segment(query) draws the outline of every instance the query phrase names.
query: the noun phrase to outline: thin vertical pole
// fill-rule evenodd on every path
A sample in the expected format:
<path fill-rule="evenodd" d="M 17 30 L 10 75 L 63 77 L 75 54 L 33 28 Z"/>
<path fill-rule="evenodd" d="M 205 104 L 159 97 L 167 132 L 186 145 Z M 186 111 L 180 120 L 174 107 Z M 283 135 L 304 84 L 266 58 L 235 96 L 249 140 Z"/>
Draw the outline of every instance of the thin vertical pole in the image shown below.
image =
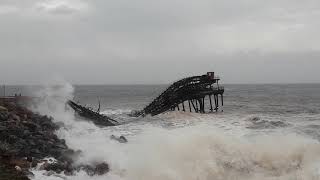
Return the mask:
<path fill-rule="evenodd" d="M 217 113 L 218 110 L 218 95 L 216 95 L 216 108 L 215 109 Z"/>
<path fill-rule="evenodd" d="M 219 94 L 217 94 L 217 107 L 219 107 Z"/>
<path fill-rule="evenodd" d="M 185 111 L 185 109 L 184 102 L 182 102 L 183 111 Z"/>
<path fill-rule="evenodd" d="M 197 111 L 198 113 L 198 110 L 194 104 L 193 100 L 191 100 L 192 105 L 196 113 Z"/>
<path fill-rule="evenodd" d="M 198 105 L 197 99 L 196 101 L 195 99 L 196 105 L 196 107 L 197 111 L 195 112 L 198 112 L 198 108 L 199 110 Z"/>
<path fill-rule="evenodd" d="M 203 109 L 203 113 L 205 113 L 205 97 L 202 98 Z"/>
<path fill-rule="evenodd" d="M 221 94 L 221 99 L 222 107 L 224 105 L 223 96 L 223 94 Z"/>
<path fill-rule="evenodd" d="M 179 104 L 177 106 L 178 111 L 180 111 Z"/>
<path fill-rule="evenodd" d="M 216 101 L 217 97 L 218 96 L 214 95 L 215 107 L 216 112 L 217 110 L 217 99 Z"/>
<path fill-rule="evenodd" d="M 202 102 L 201 98 L 199 99 L 195 100 L 199 102 L 199 109 L 201 114 L 202 112 Z"/>
<path fill-rule="evenodd" d="M 192 112 L 190 101 L 189 99 L 188 101 L 190 112 Z"/>
<path fill-rule="evenodd" d="M 203 113 L 204 113 L 204 102 L 202 97 L 200 100 L 202 108 L 201 106 L 201 108 Z"/>
<path fill-rule="evenodd" d="M 213 111 L 212 103 L 211 96 L 212 95 L 209 95 L 210 105 L 210 111 Z"/>

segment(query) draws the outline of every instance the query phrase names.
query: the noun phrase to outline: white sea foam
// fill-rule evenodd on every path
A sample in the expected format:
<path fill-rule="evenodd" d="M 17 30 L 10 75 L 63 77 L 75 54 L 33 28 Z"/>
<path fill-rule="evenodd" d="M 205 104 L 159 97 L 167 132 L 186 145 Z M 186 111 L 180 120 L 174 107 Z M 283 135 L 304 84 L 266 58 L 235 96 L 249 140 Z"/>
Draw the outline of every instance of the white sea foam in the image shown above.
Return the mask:
<path fill-rule="evenodd" d="M 132 109 L 108 109 L 103 111 L 102 110 L 101 114 L 110 115 L 117 115 L 124 114 L 128 114 L 132 112 Z"/>
<path fill-rule="evenodd" d="M 320 146 L 318 142 L 293 135 L 284 135 L 276 134 L 272 135 L 248 137 L 228 135 L 218 129 L 211 127 L 200 125 L 198 126 L 188 127 L 171 130 L 156 128 L 150 128 L 143 133 L 137 136 L 135 140 L 129 145 L 128 158 L 124 179 L 157 179 L 162 180 L 166 179 L 170 180 L 179 179 L 215 179 L 219 180 L 232 179 L 302 179 L 320 178 L 317 169 L 317 165 L 320 159 Z"/>
<path fill-rule="evenodd" d="M 53 175 L 48 177 L 41 171 L 34 170 L 35 180 L 50 179 L 54 180 L 69 179 L 85 180 L 89 179 L 98 180 L 102 179 L 119 180 L 247 180 L 313 180 L 320 179 L 320 145 L 317 141 L 286 132 L 261 133 L 252 135 L 251 130 L 246 128 L 246 117 L 242 117 L 219 115 L 204 115 L 176 112 L 168 113 L 158 116 L 154 119 L 134 122 L 116 127 L 99 128 L 89 122 L 77 121 L 70 110 L 65 109 L 64 103 L 66 99 L 72 97 L 72 86 L 64 85 L 59 88 L 46 88 L 47 99 L 37 111 L 53 116 L 56 121 L 65 122 L 65 127 L 60 129 L 57 133 L 60 137 L 65 139 L 68 146 L 73 149 L 82 151 L 83 153 L 76 163 L 85 163 L 106 162 L 111 166 L 111 171 L 107 175 L 90 177 L 83 172 L 79 172 L 75 176 Z M 111 134 L 125 134 L 129 142 L 125 144 L 121 144 L 109 138 Z"/>

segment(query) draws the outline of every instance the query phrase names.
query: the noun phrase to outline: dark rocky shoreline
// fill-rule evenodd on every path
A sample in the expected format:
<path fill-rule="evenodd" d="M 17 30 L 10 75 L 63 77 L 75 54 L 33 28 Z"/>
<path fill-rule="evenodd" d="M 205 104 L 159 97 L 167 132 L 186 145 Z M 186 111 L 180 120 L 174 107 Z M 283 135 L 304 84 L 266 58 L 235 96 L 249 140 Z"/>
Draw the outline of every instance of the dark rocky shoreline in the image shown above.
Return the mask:
<path fill-rule="evenodd" d="M 36 167 L 38 163 L 43 162 L 41 169 L 58 173 L 64 172 L 65 175 L 72 175 L 75 171 L 84 170 L 90 175 L 101 175 L 107 173 L 109 170 L 109 165 L 103 162 L 99 163 L 95 166 L 86 165 L 76 166 L 78 167 L 73 166 L 73 160 L 82 152 L 69 149 L 64 139 L 59 139 L 55 133 L 60 127 L 52 121 L 54 118 L 40 115 L 31 111 L 26 108 L 15 103 L 9 102 L 11 103 L 4 103 L 0 104 L 0 180 L 24 180 L 33 175 L 29 172 L 29 168 Z M 54 163 L 46 162 L 43 159 L 47 157 L 53 157 L 58 161 Z"/>

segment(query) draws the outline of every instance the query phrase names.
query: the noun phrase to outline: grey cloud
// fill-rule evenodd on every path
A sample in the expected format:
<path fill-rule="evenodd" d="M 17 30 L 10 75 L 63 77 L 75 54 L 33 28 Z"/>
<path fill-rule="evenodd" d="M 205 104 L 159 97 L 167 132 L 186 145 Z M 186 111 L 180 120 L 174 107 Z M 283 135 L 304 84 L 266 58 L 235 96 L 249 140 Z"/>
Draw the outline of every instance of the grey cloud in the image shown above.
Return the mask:
<path fill-rule="evenodd" d="M 80 11 L 80 12 L 86 10 L 87 6 L 87 3 L 84 2 L 79 0 L 52 0 L 50 1 L 40 1 L 36 3 L 34 5 L 37 10 L 55 14 L 69 14 L 74 13 Z"/>
<path fill-rule="evenodd" d="M 99 0 L 95 1 L 83 0 L 60 0 L 53 4 L 42 4 L 50 1 L 31 0 L 27 1 L 13 0 L 0 0 L 0 6 L 16 7 L 18 11 L 8 14 L 0 14 L 0 62 L 5 65 L 0 66 L 0 80 L 9 83 L 38 83 L 42 81 L 45 75 L 60 74 L 74 83 L 165 83 L 186 75 L 201 73 L 211 70 L 219 71 L 225 81 L 230 83 L 243 82 L 303 82 L 307 81 L 320 82 L 318 71 L 316 67 L 319 67 L 320 37 L 317 32 L 320 27 L 320 4 L 318 0 L 301 1 L 297 0 L 272 0 L 268 1 L 246 0 L 237 1 L 205 0 L 198 1 L 190 0 L 164 0 L 160 1 L 140 0 Z M 277 69 L 272 75 L 266 75 L 270 69 Z M 298 77 L 286 77 L 289 72 Z M 117 75 L 117 80 L 111 78 Z M 299 73 L 304 71 L 308 73 Z"/>
<path fill-rule="evenodd" d="M 76 12 L 77 10 L 73 8 L 66 5 L 60 5 L 53 8 L 49 9 L 47 9 L 43 7 L 38 7 L 37 9 L 40 11 L 48 11 L 49 13 L 60 14 L 68 14 Z"/>

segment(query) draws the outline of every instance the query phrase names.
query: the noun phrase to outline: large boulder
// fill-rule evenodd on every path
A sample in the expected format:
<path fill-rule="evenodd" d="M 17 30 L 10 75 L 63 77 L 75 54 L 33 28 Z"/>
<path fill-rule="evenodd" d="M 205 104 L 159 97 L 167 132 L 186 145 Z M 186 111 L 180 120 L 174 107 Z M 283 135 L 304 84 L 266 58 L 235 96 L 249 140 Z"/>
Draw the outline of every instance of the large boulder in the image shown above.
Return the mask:
<path fill-rule="evenodd" d="M 109 173 L 109 165 L 106 163 L 101 163 L 97 165 L 96 166 L 94 171 L 96 175 L 102 175 L 107 173 L 108 171 Z"/>
<path fill-rule="evenodd" d="M 0 123 L 2 121 L 6 121 L 7 120 L 9 115 L 8 112 L 4 111 L 0 111 Z"/>

